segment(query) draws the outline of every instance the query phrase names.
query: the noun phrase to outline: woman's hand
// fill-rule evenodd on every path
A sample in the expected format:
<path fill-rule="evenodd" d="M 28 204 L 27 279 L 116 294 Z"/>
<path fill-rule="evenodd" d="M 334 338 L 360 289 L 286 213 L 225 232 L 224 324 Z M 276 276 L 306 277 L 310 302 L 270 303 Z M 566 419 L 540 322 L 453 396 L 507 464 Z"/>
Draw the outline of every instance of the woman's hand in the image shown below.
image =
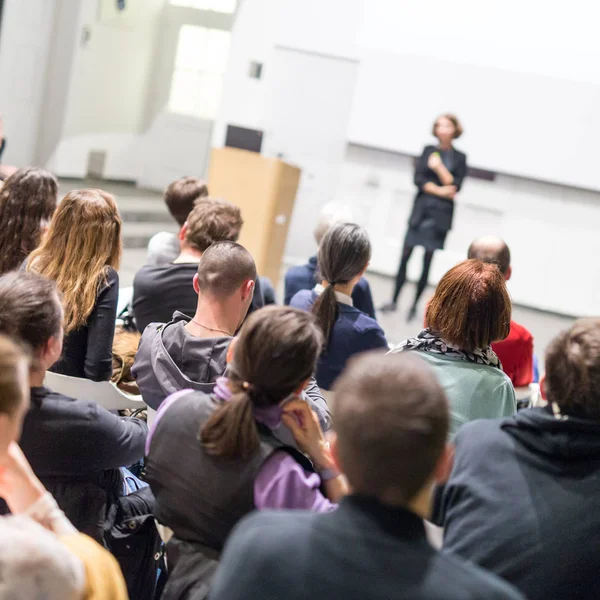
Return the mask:
<path fill-rule="evenodd" d="M 430 154 L 430 155 L 427 162 L 427 166 L 431 169 L 435 171 L 436 170 L 443 164 L 440 156 L 439 152 L 434 152 Z"/>
<path fill-rule="evenodd" d="M 13 514 L 18 514 L 25 511 L 42 497 L 47 491 L 34 473 L 22 451 L 16 442 L 11 442 L 5 455 L 0 458 L 0 497 L 4 498 Z"/>
<path fill-rule="evenodd" d="M 291 431 L 300 450 L 308 455 L 318 469 L 325 469 L 332 468 L 332 463 L 329 453 L 328 445 L 325 439 L 318 420 L 317 416 L 310 406 L 304 400 L 298 399 L 294 399 L 285 404 L 282 409 L 283 410 L 282 421 Z"/>

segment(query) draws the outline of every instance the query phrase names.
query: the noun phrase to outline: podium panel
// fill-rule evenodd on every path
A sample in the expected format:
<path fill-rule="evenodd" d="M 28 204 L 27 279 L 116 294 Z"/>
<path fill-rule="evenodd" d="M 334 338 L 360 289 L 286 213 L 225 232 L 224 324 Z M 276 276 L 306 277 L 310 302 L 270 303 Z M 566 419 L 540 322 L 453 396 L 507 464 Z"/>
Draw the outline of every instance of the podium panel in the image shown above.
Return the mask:
<path fill-rule="evenodd" d="M 301 170 L 276 158 L 267 158 L 249 151 L 232 148 L 218 148 L 212 150 L 208 178 L 208 184 L 211 197 L 225 199 L 240 207 L 244 223 L 239 242 L 251 252 L 256 263 L 259 274 L 270 278 L 276 287 L 279 279 L 290 220 L 300 179 Z"/>

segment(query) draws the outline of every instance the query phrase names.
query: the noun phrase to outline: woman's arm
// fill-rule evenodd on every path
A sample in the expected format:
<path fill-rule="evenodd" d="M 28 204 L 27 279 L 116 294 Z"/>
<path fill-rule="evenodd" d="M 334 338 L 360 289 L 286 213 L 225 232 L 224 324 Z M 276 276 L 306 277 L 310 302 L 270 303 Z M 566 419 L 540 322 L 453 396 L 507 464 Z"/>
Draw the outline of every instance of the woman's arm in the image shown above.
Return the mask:
<path fill-rule="evenodd" d="M 466 155 L 460 152 L 458 155 L 460 159 L 456 166 L 454 177 L 454 185 L 457 191 L 460 191 L 464 180 L 467 174 L 467 168 Z"/>
<path fill-rule="evenodd" d="M 302 400 L 292 400 L 283 406 L 282 421 L 293 434 L 299 449 L 309 456 L 321 478 L 328 498 L 333 502 L 337 502 L 348 493 L 348 487 L 345 478 L 339 473 L 329 450 L 329 445 L 325 439 L 316 415 L 307 403 Z"/>
<path fill-rule="evenodd" d="M 454 183 L 454 177 L 444 164 L 439 153 L 440 152 L 434 152 L 429 155 L 427 166 L 435 172 L 443 186 L 448 186 Z"/>
<path fill-rule="evenodd" d="M 422 191 L 429 194 L 448 199 L 454 199 L 457 189 L 455 185 L 439 186 L 432 182 L 428 182 L 422 187 Z"/>
<path fill-rule="evenodd" d="M 108 276 L 107 285 L 101 289 L 95 306 L 88 320 L 88 336 L 84 369 L 86 377 L 94 381 L 106 381 L 110 379 L 112 374 L 112 353 L 119 288 L 119 280 L 117 272 L 111 268 Z"/>

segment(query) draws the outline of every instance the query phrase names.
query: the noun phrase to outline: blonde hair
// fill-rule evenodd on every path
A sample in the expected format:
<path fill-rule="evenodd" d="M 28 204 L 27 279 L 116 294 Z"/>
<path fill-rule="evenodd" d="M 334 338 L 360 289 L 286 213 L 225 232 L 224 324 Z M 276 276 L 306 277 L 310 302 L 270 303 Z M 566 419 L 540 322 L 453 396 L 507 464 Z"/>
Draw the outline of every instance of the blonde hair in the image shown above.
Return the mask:
<path fill-rule="evenodd" d="M 29 256 L 27 269 L 41 274 L 55 281 L 62 298 L 64 310 L 64 330 L 68 333 L 84 325 L 95 305 L 98 291 L 101 285 L 106 283 L 109 267 L 118 270 L 122 252 L 121 237 L 122 223 L 115 199 L 112 195 L 98 189 L 86 189 L 69 192 L 59 205 L 49 227 L 47 235 L 41 246 Z"/>

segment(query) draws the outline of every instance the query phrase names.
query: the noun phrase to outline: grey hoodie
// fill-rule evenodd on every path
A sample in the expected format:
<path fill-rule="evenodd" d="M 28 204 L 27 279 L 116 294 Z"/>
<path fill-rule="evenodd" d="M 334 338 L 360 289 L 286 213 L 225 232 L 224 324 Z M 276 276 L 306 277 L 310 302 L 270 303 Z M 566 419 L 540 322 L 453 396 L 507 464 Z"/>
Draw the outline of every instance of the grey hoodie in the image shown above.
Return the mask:
<path fill-rule="evenodd" d="M 232 337 L 200 338 L 190 335 L 185 329 L 185 325 L 192 319 L 179 312 L 175 312 L 172 322 L 166 324 L 152 323 L 147 326 L 142 336 L 132 371 L 145 403 L 156 411 L 170 394 L 185 389 L 194 389 L 211 395 L 218 378 L 224 375 L 227 367 L 226 356 Z M 324 432 L 331 428 L 331 413 L 313 377 L 302 394 L 318 416 Z"/>

